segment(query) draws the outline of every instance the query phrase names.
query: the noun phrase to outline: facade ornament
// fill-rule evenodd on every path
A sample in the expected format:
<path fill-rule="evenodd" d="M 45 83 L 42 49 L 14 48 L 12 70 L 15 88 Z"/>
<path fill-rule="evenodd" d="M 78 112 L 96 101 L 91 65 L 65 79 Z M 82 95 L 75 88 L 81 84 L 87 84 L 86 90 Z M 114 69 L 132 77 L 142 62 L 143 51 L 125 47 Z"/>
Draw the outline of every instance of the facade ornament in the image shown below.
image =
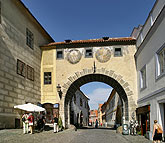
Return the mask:
<path fill-rule="evenodd" d="M 102 63 L 104 63 L 110 60 L 111 54 L 110 50 L 108 48 L 102 47 L 101 48 L 97 50 L 95 55 L 97 60 Z"/>
<path fill-rule="evenodd" d="M 74 50 L 70 50 L 67 55 L 67 57 L 68 61 L 72 64 L 74 64 L 78 63 L 81 59 L 82 55 L 79 50 L 75 49 Z"/>

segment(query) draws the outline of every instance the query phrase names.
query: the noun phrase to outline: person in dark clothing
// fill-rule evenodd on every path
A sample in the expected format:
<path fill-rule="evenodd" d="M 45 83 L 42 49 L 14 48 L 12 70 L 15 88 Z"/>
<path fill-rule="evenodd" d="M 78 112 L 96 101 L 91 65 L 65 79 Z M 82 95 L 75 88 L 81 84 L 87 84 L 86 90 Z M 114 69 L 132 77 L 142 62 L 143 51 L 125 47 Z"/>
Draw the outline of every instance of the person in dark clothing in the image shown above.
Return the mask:
<path fill-rule="evenodd" d="M 37 127 L 39 131 L 43 131 L 44 130 L 45 122 L 45 118 L 44 113 L 40 112 L 40 114 L 38 116 Z"/>
<path fill-rule="evenodd" d="M 161 130 L 163 133 L 163 130 L 161 126 L 161 124 L 160 126 L 157 122 L 157 120 L 154 120 L 153 132 L 152 136 L 153 140 L 153 143 L 157 143 L 155 142 L 160 143 L 161 140 L 162 142 L 162 133 L 159 133 L 158 130 Z"/>
<path fill-rule="evenodd" d="M 98 128 L 98 120 L 96 119 L 95 129 L 96 128 Z"/>

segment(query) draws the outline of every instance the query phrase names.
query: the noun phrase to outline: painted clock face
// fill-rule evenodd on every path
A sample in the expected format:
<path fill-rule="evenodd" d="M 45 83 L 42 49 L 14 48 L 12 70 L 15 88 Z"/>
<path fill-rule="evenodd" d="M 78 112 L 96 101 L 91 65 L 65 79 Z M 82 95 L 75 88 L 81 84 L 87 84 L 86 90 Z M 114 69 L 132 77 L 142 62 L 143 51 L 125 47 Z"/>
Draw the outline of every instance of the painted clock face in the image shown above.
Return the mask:
<path fill-rule="evenodd" d="M 79 50 L 70 50 L 67 55 L 68 60 L 71 64 L 75 64 L 79 62 L 80 60 L 82 55 L 81 54 Z"/>
<path fill-rule="evenodd" d="M 111 57 L 111 53 L 109 49 L 104 47 L 101 48 L 97 50 L 95 55 L 97 60 L 102 63 L 104 63 L 108 61 L 109 61 L 110 57 Z"/>

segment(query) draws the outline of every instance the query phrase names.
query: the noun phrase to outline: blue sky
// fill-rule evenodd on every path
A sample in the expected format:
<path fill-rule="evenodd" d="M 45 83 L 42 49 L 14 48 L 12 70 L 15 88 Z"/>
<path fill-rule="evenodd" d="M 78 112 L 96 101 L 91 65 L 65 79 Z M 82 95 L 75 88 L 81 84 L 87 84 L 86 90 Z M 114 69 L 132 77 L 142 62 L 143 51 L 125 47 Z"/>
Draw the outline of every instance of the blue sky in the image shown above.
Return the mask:
<path fill-rule="evenodd" d="M 108 98 L 112 90 L 111 86 L 108 85 L 101 82 L 91 82 L 86 84 L 80 87 L 81 91 L 84 91 L 82 92 L 90 98 L 89 102 L 90 108 L 91 109 L 96 109 L 98 108 L 98 104 L 102 104 L 106 101 L 107 101 Z"/>
<path fill-rule="evenodd" d="M 25 5 L 31 12 L 34 16 L 51 36 L 56 42 L 60 42 L 66 40 L 66 39 L 77 40 L 94 39 L 101 38 L 106 36 L 111 37 L 129 37 L 134 27 L 136 27 L 140 24 L 143 25 L 149 14 L 156 0 L 22 0 Z M 108 97 L 112 89 L 111 87 L 103 83 L 96 83 L 92 82 L 94 83 L 89 83 L 81 87 L 81 89 L 85 94 L 89 96 L 90 100 L 90 105 L 91 109 L 98 109 L 98 103 L 103 103 Z"/>
<path fill-rule="evenodd" d="M 136 27 L 140 24 L 144 24 L 145 21 L 150 11 L 154 4 L 155 0 L 22 0 L 26 6 L 32 13 L 40 23 L 52 37 L 56 42 L 60 42 L 66 40 L 66 39 L 77 40 L 91 39 L 100 38 L 105 36 L 112 37 L 129 37 L 134 27 Z"/>

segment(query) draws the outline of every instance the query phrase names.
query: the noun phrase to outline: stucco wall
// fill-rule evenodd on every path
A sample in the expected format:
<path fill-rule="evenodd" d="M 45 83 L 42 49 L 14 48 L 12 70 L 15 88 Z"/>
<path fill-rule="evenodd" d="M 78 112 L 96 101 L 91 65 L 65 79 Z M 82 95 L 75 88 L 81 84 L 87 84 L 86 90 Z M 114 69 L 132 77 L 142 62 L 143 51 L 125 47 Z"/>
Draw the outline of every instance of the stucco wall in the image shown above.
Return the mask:
<path fill-rule="evenodd" d="M 165 10 L 164 8 L 160 8 L 160 5 L 156 5 L 156 6 L 153 10 L 153 11 L 157 11 L 157 14 L 160 13 L 159 15 L 153 15 L 158 18 L 156 19 L 154 24 L 150 28 L 148 34 L 143 42 L 139 48 L 138 52 L 136 54 L 137 67 L 138 87 L 138 107 L 144 106 L 146 105 L 150 105 L 150 131 L 148 132 L 150 140 L 152 135 L 153 127 L 154 120 L 158 120 L 158 123 L 162 125 L 164 130 L 164 135 L 165 133 L 165 128 L 164 124 L 165 122 L 164 115 L 165 95 L 165 78 L 164 73 L 162 76 L 158 76 L 157 73 L 157 52 L 162 48 L 164 48 L 165 41 L 164 36 L 165 38 L 165 27 L 164 29 L 165 23 Z M 144 65 L 145 67 L 146 65 L 146 88 L 145 88 L 141 90 L 140 87 L 140 71 Z M 158 0 L 158 4 L 162 3 L 161 7 L 164 6 L 165 2 L 160 0 Z"/>
<path fill-rule="evenodd" d="M 74 98 L 72 98 L 72 106 L 71 104 L 72 108 L 71 106 L 72 109 L 70 110 L 74 111 L 74 122 L 76 125 L 77 121 L 77 114 L 79 114 L 79 119 L 78 123 L 80 123 L 80 115 L 82 110 L 83 116 L 83 123 L 84 127 L 86 125 L 88 125 L 88 112 L 89 112 L 87 108 L 86 109 L 84 103 L 88 102 L 88 99 L 85 97 L 84 96 L 78 89 L 75 94 L 76 96 L 76 105 L 74 102 Z M 80 104 L 80 97 L 82 99 L 82 103 L 83 103 L 81 107 Z"/>
<path fill-rule="evenodd" d="M 105 71 L 109 70 L 115 71 L 115 73 L 112 78 L 117 78 L 117 79 L 120 84 L 120 79 L 122 78 L 121 84 L 122 82 L 124 87 L 125 88 L 126 88 L 126 93 L 130 92 L 132 93 L 128 95 L 128 101 L 129 101 L 128 105 L 130 110 L 130 115 L 134 112 L 136 108 L 137 94 L 137 89 L 136 70 L 134 56 L 136 49 L 135 45 L 114 45 L 106 46 L 107 49 L 108 47 L 111 51 L 111 56 L 110 60 L 104 63 L 99 62 L 96 58 L 95 56 L 95 52 L 101 47 L 106 47 L 104 46 L 97 47 L 93 47 L 90 45 L 88 46 L 93 48 L 93 58 L 86 58 L 84 57 L 85 51 L 85 47 L 75 48 L 61 48 L 61 50 L 64 50 L 64 59 L 56 59 L 56 48 L 51 47 L 46 49 L 42 51 L 43 55 L 42 60 L 42 72 L 47 71 L 52 72 L 52 80 L 53 84 L 47 85 L 42 84 L 42 103 L 60 103 L 60 112 L 64 123 L 64 104 L 65 100 L 66 92 L 63 85 L 69 81 L 70 82 L 68 79 L 70 77 L 75 77 L 77 80 L 75 73 L 84 71 L 85 73 L 84 69 L 92 69 L 94 65 L 94 61 L 95 61 L 95 65 L 97 70 L 96 73 L 103 68 L 105 68 Z M 76 49 L 80 51 L 82 55 L 81 59 L 78 63 L 74 64 L 71 64 L 67 59 L 67 54 L 70 49 Z M 123 56 L 119 57 L 115 57 L 114 54 L 114 48 L 118 48 L 122 48 L 123 54 Z M 61 100 L 60 99 L 58 95 L 56 87 L 58 83 L 59 84 L 60 84 L 62 88 L 61 90 L 63 91 L 63 96 Z M 53 59 L 53 63 L 49 61 Z M 46 89 L 47 93 L 43 93 Z M 128 86 L 130 88 L 127 88 L 124 86 Z M 44 63 L 49 63 L 45 65 L 44 64 Z M 118 80 L 118 75 L 120 77 Z M 60 49 L 59 47 L 58 50 Z M 49 66 L 49 71 L 48 69 Z M 43 81 L 43 76 L 42 79 Z M 124 79 L 124 84 L 123 82 Z"/>
<path fill-rule="evenodd" d="M 137 58 L 137 66 L 138 86 L 140 85 L 139 80 L 140 82 L 140 75 L 139 71 L 143 68 L 144 65 L 146 65 L 146 74 L 147 88 L 141 91 L 138 87 L 139 99 L 144 97 L 153 92 L 159 89 L 164 87 L 165 79 L 164 77 L 157 80 L 156 71 L 156 53 L 161 47 L 164 43 L 165 29 L 164 27 L 165 23 L 165 19 L 163 19 L 163 20 L 152 36 L 147 43 L 140 53 Z"/>

